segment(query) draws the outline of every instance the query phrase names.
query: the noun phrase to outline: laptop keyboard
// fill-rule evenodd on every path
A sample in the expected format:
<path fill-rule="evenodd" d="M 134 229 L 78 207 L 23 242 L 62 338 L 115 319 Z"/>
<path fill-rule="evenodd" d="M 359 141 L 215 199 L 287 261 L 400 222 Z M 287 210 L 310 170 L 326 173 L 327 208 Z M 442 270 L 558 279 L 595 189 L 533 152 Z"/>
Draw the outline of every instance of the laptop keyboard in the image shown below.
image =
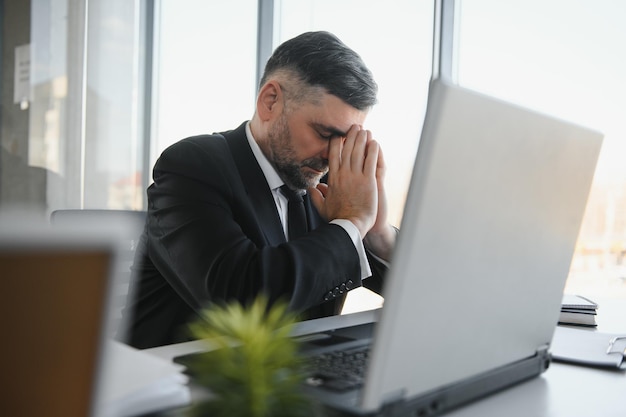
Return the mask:
<path fill-rule="evenodd" d="M 344 391 L 360 387 L 363 383 L 365 369 L 369 354 L 370 346 L 363 346 L 343 351 L 336 351 L 324 353 L 311 357 L 312 375 L 306 381 L 307 384 L 313 386 L 320 386 L 331 390 L 340 391 Z"/>

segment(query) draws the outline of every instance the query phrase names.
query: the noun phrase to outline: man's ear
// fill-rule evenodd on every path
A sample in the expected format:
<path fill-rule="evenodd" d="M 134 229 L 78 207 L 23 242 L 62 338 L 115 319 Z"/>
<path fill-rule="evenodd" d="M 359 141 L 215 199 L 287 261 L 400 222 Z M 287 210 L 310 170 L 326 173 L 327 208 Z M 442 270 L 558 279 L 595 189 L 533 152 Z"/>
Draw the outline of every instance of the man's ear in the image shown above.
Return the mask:
<path fill-rule="evenodd" d="M 262 121 L 268 121 L 280 115 L 282 111 L 283 98 L 283 94 L 279 83 L 274 80 L 270 80 L 262 86 L 259 92 L 256 105 L 257 107 L 257 113 Z"/>

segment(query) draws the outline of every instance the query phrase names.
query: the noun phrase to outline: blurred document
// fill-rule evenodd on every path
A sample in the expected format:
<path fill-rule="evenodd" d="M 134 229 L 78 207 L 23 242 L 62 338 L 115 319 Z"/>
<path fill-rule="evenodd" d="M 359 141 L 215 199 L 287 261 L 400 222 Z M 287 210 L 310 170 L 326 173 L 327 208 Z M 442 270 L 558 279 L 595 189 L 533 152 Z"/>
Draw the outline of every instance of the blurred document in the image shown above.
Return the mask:
<path fill-rule="evenodd" d="M 190 401 L 190 393 L 188 384 L 188 377 L 182 373 L 183 367 L 145 352 L 111 340 L 109 342 L 102 367 L 102 377 L 98 395 L 97 407 L 95 415 L 99 417 L 116 417 L 138 415 L 188 405 Z"/>

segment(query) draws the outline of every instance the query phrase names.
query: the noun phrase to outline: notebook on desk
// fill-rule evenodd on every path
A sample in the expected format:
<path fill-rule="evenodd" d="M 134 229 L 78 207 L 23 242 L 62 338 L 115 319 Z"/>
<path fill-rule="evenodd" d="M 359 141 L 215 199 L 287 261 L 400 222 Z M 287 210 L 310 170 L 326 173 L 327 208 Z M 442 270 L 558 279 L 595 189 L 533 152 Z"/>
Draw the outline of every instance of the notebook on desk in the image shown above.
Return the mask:
<path fill-rule="evenodd" d="M 353 383 L 343 383 L 325 371 L 313 372 L 306 389 L 322 403 L 341 414 L 359 416 L 422 416 L 438 414 L 540 374 L 548 367 L 550 344 L 559 315 L 562 296 L 603 137 L 594 131 L 437 80 L 431 83 L 425 120 L 397 244 L 384 290 L 385 302 L 376 324 L 334 329 L 306 344 L 307 354 L 333 356 L 328 352 L 371 345 L 361 381 L 351 376 Z"/>

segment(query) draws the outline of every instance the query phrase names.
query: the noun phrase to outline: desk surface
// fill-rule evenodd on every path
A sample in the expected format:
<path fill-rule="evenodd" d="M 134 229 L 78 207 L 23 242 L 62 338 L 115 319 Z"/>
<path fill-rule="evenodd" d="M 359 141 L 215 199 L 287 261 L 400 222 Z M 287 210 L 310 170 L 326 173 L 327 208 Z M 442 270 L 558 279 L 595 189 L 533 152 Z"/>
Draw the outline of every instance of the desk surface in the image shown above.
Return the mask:
<path fill-rule="evenodd" d="M 515 386 L 445 414 L 450 417 L 484 417 L 488 416 L 527 417 L 531 416 L 558 417 L 626 417 L 626 372 L 609 370 L 557 363 L 552 363 L 547 371 L 539 377 Z M 598 318 L 598 331 L 610 333 L 626 333 L 626 302 L 619 300 L 595 300 L 599 303 Z M 201 349 L 201 344 L 194 341 L 182 344 L 162 347 L 146 350 L 160 357 L 169 358 Z"/>

